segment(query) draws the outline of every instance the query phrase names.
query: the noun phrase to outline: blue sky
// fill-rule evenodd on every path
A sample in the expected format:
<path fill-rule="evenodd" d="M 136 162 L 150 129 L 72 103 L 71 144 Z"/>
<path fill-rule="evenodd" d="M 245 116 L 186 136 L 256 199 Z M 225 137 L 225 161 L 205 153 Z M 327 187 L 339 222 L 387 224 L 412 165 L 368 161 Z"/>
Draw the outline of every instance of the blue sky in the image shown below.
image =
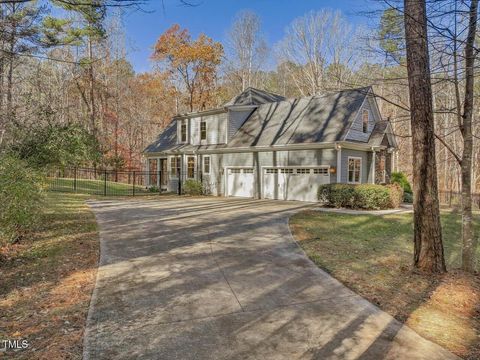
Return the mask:
<path fill-rule="evenodd" d="M 160 0 L 151 0 L 150 4 L 144 7 L 149 12 L 135 12 L 125 15 L 124 22 L 127 35 L 129 58 L 137 72 L 149 71 L 151 64 L 149 58 L 154 44 L 159 35 L 172 25 L 178 23 L 181 27 L 188 28 L 194 37 L 203 32 L 217 41 L 223 42 L 236 14 L 243 10 L 252 10 L 258 14 L 262 22 L 262 30 L 270 47 L 283 37 L 285 27 L 294 19 L 310 11 L 325 8 L 342 11 L 349 21 L 357 25 L 371 26 L 372 20 L 358 13 L 374 6 L 370 0 L 203 0 L 197 7 L 187 7 L 179 5 L 179 0 L 164 0 L 165 9 L 163 10 Z"/>

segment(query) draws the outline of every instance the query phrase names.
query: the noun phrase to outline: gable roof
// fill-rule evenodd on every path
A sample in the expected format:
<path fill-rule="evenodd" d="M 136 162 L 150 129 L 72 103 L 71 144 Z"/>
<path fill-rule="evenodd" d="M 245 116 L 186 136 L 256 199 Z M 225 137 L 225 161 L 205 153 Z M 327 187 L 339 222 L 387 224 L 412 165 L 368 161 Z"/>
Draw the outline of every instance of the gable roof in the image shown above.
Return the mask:
<path fill-rule="evenodd" d="M 374 147 L 380 146 L 384 144 L 386 140 L 387 147 L 398 147 L 394 136 L 392 127 L 390 121 L 386 120 L 382 120 L 377 122 L 376 123 L 374 129 L 373 129 L 370 137 L 368 143 L 371 146 L 376 146 Z"/>
<path fill-rule="evenodd" d="M 261 90 L 250 87 L 244 91 L 240 94 L 236 96 L 224 105 L 225 107 L 232 106 L 258 105 L 268 103 L 276 102 L 285 100 L 285 97 L 275 94 Z"/>
<path fill-rule="evenodd" d="M 228 148 L 241 147 L 282 145 L 306 143 L 334 142 L 343 140 L 356 114 L 362 105 L 371 88 L 367 87 L 358 89 L 346 90 L 329 94 L 298 99 L 292 99 L 260 105 L 234 135 L 227 145 Z"/>

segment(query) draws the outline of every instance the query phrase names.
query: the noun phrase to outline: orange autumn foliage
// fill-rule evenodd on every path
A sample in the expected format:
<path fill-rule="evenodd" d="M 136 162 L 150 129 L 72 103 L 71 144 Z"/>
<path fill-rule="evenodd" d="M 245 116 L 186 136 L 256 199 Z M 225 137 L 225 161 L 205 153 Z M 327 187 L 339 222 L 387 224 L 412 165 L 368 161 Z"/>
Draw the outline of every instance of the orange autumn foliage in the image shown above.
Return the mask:
<path fill-rule="evenodd" d="M 184 87 L 188 96 L 185 101 L 189 111 L 203 110 L 213 105 L 217 74 L 223 53 L 223 47 L 219 42 L 215 42 L 204 34 L 200 34 L 196 40 L 192 39 L 187 29 L 181 29 L 179 25 L 175 24 L 159 37 L 155 45 L 152 59 L 166 66 L 166 71 L 170 74 L 172 78 L 180 80 L 180 85 Z"/>

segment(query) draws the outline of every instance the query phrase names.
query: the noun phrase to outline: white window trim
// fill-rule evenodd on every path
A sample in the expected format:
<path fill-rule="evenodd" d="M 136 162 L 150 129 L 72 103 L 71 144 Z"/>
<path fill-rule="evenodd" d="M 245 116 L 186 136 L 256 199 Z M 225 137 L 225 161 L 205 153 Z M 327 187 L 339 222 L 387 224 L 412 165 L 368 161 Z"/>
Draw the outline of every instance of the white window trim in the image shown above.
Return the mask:
<path fill-rule="evenodd" d="M 177 170 L 179 166 L 178 165 L 181 161 L 179 156 L 170 156 L 167 161 L 167 168 L 168 176 L 172 179 L 178 179 L 178 175 Z M 172 159 L 175 159 L 175 174 L 172 174 Z"/>
<path fill-rule="evenodd" d="M 201 119 L 199 125 L 199 136 L 200 142 L 204 142 L 208 141 L 208 128 L 207 121 Z M 205 139 L 202 139 L 202 123 L 205 123 Z"/>
<path fill-rule="evenodd" d="M 179 120 L 180 124 L 179 131 L 179 143 L 183 144 L 184 143 L 188 143 L 189 137 L 189 130 L 188 121 L 186 120 Z M 185 124 L 185 131 L 186 135 L 185 137 L 185 141 L 183 141 L 182 136 L 182 128 Z"/>
<path fill-rule="evenodd" d="M 203 170 L 202 168 L 203 174 L 205 174 L 209 175 L 211 172 L 211 156 L 209 155 L 204 155 L 203 158 L 202 164 Z M 208 158 L 209 160 L 209 170 L 207 173 L 205 170 L 205 159 Z"/>
<path fill-rule="evenodd" d="M 362 164 L 363 160 L 362 157 L 359 157 L 349 156 L 347 160 L 347 183 L 354 184 L 361 184 L 362 180 Z M 349 165 L 350 159 L 356 160 L 356 159 L 360 160 L 360 167 L 359 176 L 359 180 L 358 182 L 354 181 L 349 181 L 349 174 L 350 170 L 349 169 Z"/>
<path fill-rule="evenodd" d="M 195 156 L 191 155 L 187 155 L 186 158 L 186 179 L 196 179 L 196 170 L 197 160 Z M 193 176 L 191 177 L 189 177 L 189 161 L 187 161 L 191 158 L 193 158 L 194 159 L 193 164 Z"/>

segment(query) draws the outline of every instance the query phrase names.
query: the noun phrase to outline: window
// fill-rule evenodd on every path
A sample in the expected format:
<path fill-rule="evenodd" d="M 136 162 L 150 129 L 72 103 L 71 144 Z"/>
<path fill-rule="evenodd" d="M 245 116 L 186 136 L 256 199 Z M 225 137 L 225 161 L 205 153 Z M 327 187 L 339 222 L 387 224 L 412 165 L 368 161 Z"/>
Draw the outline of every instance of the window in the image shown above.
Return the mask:
<path fill-rule="evenodd" d="M 243 173 L 248 174 L 253 174 L 254 170 L 253 172 L 253 169 L 245 168 L 247 169 L 243 169 Z"/>
<path fill-rule="evenodd" d="M 314 170 L 314 174 L 328 175 L 328 168 L 317 168 L 315 169 Z"/>
<path fill-rule="evenodd" d="M 232 174 L 241 173 L 241 169 L 230 169 L 230 174 Z"/>
<path fill-rule="evenodd" d="M 362 129 L 363 133 L 367 133 L 368 132 L 369 116 L 369 111 L 367 110 L 363 110 L 362 115 Z"/>
<path fill-rule="evenodd" d="M 210 174 L 210 157 L 208 156 L 204 156 L 203 159 L 203 170 L 204 174 Z"/>
<path fill-rule="evenodd" d="M 310 174 L 310 169 L 306 168 L 298 168 L 300 169 L 296 169 L 296 173 L 299 174 Z"/>
<path fill-rule="evenodd" d="M 348 182 L 351 183 L 360 183 L 361 181 L 361 158 L 348 157 Z"/>
<path fill-rule="evenodd" d="M 182 123 L 181 126 L 181 142 L 187 142 L 187 125 L 186 123 Z"/>
<path fill-rule="evenodd" d="M 207 138 L 207 134 L 206 123 L 205 121 L 201 121 L 200 124 L 200 139 L 202 140 L 206 140 Z"/>
<path fill-rule="evenodd" d="M 187 178 L 191 179 L 195 177 L 195 157 L 188 157 L 187 160 Z"/>
<path fill-rule="evenodd" d="M 266 173 L 269 174 L 276 174 L 278 173 L 278 169 L 273 169 L 269 168 L 271 169 L 266 169 Z"/>
<path fill-rule="evenodd" d="M 175 157 L 171 157 L 170 160 L 170 173 L 172 177 L 177 177 L 180 171 L 180 158 Z"/>
<path fill-rule="evenodd" d="M 280 168 L 280 172 L 283 174 L 293 174 L 293 169 L 291 168 L 282 168 L 281 170 Z"/>

